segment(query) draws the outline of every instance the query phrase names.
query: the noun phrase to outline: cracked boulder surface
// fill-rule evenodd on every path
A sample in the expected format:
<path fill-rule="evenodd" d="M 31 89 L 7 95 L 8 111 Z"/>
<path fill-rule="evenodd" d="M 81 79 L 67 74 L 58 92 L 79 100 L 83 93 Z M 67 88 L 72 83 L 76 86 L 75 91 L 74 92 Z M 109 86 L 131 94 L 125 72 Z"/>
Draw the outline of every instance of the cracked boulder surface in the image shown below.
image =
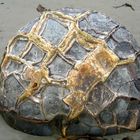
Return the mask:
<path fill-rule="evenodd" d="M 87 11 L 79 9 L 63 8 L 56 11 L 44 11 L 41 16 L 30 22 L 27 25 L 20 29 L 16 36 L 10 40 L 1 64 L 1 83 L 0 108 L 2 115 L 8 124 L 17 129 L 29 134 L 50 136 L 56 134 L 66 137 L 89 136 L 103 136 L 117 134 L 137 130 L 140 126 L 140 56 L 139 54 L 140 48 L 130 32 L 123 26 L 102 14 L 94 11 Z"/>

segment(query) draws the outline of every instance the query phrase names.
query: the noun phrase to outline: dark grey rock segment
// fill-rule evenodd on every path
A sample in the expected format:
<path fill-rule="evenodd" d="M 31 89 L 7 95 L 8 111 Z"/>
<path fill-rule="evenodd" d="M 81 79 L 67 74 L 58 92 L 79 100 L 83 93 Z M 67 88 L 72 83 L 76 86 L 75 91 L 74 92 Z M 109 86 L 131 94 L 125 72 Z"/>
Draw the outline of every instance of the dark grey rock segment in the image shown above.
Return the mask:
<path fill-rule="evenodd" d="M 22 88 L 23 86 L 25 90 L 29 85 L 30 81 L 28 80 L 24 80 L 20 74 L 21 73 L 16 73 L 15 76 L 17 80 L 18 78 L 18 80 L 22 86 Z"/>
<path fill-rule="evenodd" d="M 118 128 L 116 127 L 111 127 L 106 130 L 106 135 L 111 135 L 119 133 L 118 132 Z"/>
<path fill-rule="evenodd" d="M 52 19 L 48 19 L 47 21 L 46 19 L 45 28 L 41 36 L 48 42 L 49 41 L 54 47 L 58 47 L 57 46 L 67 33 L 68 31 L 68 29 L 63 25 L 57 21 Z"/>
<path fill-rule="evenodd" d="M 127 107 L 128 110 L 140 110 L 140 101 L 135 99 L 131 99 L 131 101 L 128 100 L 127 102 L 129 103 Z"/>
<path fill-rule="evenodd" d="M 136 62 L 134 65 L 131 66 L 135 69 L 136 73 L 133 77 L 135 78 L 133 79 L 139 79 L 140 77 L 140 54 L 138 57 L 137 55 Z"/>
<path fill-rule="evenodd" d="M 65 61 L 62 57 L 58 56 L 57 55 L 48 67 L 50 70 L 50 75 L 55 78 L 59 79 L 66 78 L 66 77 L 68 73 L 72 68 L 72 65 Z"/>
<path fill-rule="evenodd" d="M 134 79 L 134 84 L 137 90 L 140 92 L 140 79 L 136 79 L 135 81 Z"/>
<path fill-rule="evenodd" d="M 25 48 L 25 47 L 27 43 L 27 41 L 25 40 L 17 40 L 12 50 L 11 54 L 16 55 L 17 56 L 21 54 Z"/>
<path fill-rule="evenodd" d="M 109 40 L 107 42 L 108 46 L 111 50 L 115 50 L 115 49 L 118 44 L 116 41 L 111 38 L 109 38 Z"/>
<path fill-rule="evenodd" d="M 4 111 L 7 106 L 8 108 L 7 99 L 2 95 L 0 95 L 0 110 L 1 112 Z"/>
<path fill-rule="evenodd" d="M 11 62 L 10 60 L 7 68 L 6 67 L 6 72 L 10 73 L 9 74 L 14 72 L 19 73 L 21 73 L 24 66 L 24 65 L 11 60 Z"/>
<path fill-rule="evenodd" d="M 99 136 L 103 135 L 102 129 L 98 127 L 98 125 L 96 121 L 93 116 L 92 116 L 87 112 L 86 111 L 84 112 L 79 116 L 77 120 L 71 121 L 69 126 L 67 130 L 67 134 L 70 135 L 80 135 L 78 136 L 87 135 L 92 135 Z"/>
<path fill-rule="evenodd" d="M 7 106 L 10 110 L 10 108 L 14 108 L 18 97 L 19 96 L 22 94 L 23 90 L 23 88 L 16 79 L 13 75 L 11 75 L 5 80 L 4 85 L 4 95 L 6 98 L 7 102 Z"/>
<path fill-rule="evenodd" d="M 124 98 L 120 98 L 122 97 L 118 98 L 108 107 L 109 110 L 116 113 L 117 114 L 120 112 L 125 112 L 127 109 L 129 104 L 129 100 L 127 100 Z"/>
<path fill-rule="evenodd" d="M 99 119 L 102 126 L 110 126 L 109 128 L 112 129 L 111 127 L 111 125 L 115 125 L 117 124 L 116 128 L 126 128 L 126 129 L 130 126 L 134 125 L 135 127 L 134 121 L 133 123 L 133 119 L 137 119 L 136 116 L 136 112 L 139 111 L 140 111 L 140 102 L 138 100 L 134 99 L 127 98 L 123 97 L 118 97 L 120 98 L 117 98 L 110 104 L 104 109 L 104 111 L 99 114 Z M 137 127 L 140 126 L 140 122 L 137 122 Z M 103 114 L 102 116 L 102 113 L 105 114 L 106 117 L 105 118 Z M 110 114 L 109 116 L 108 114 L 109 114 Z M 108 116 L 107 118 L 107 114 Z M 112 121 L 113 120 L 115 121 Z"/>
<path fill-rule="evenodd" d="M 67 116 L 69 112 L 69 107 L 63 102 L 63 98 L 69 94 L 69 91 L 66 89 L 62 87 L 55 85 L 51 85 L 53 86 L 49 86 L 45 89 L 44 90 L 42 93 L 43 99 L 43 108 L 45 116 L 47 120 L 51 120 L 58 115 L 65 115 Z"/>
<path fill-rule="evenodd" d="M 33 44 L 31 50 L 26 54 L 24 58 L 26 61 L 31 61 L 29 62 L 35 63 L 40 62 L 43 58 L 45 54 L 45 53 L 36 46 Z"/>
<path fill-rule="evenodd" d="M 115 69 L 108 78 L 105 82 L 105 86 L 106 85 L 115 93 L 117 93 L 118 89 L 124 84 L 128 82 L 132 81 L 132 78 L 127 67 L 124 65 L 125 66 L 120 66 Z"/>
<path fill-rule="evenodd" d="M 90 94 L 89 99 L 86 105 L 86 109 L 87 108 L 89 112 L 91 112 L 95 115 L 99 114 L 100 112 L 114 100 L 115 96 L 115 94 L 108 89 L 102 84 L 98 84 L 92 91 Z"/>
<path fill-rule="evenodd" d="M 85 48 L 76 42 L 74 42 L 71 48 L 67 51 L 66 56 L 75 60 L 80 60 L 84 59 L 86 55 L 88 52 Z"/>
<path fill-rule="evenodd" d="M 9 112 L 11 113 L 2 114 L 7 123 L 11 126 L 19 130 L 29 134 L 43 136 L 48 136 L 53 134 L 54 129 L 52 125 L 52 123 L 34 123 L 31 121 L 22 119 L 18 117 L 18 115 L 14 112 Z"/>
<path fill-rule="evenodd" d="M 118 95 L 116 96 L 123 96 L 131 98 L 131 97 L 140 100 L 139 83 L 138 83 L 140 75 L 139 64 L 138 58 L 139 59 L 138 57 L 135 62 L 130 64 L 117 67 L 111 74 L 106 81 L 105 84 L 106 85 L 115 93 Z"/>
<path fill-rule="evenodd" d="M 25 117 L 32 119 L 37 119 L 44 120 L 44 119 L 41 113 L 40 109 L 40 105 L 35 103 L 34 102 L 29 100 L 30 101 L 27 101 L 21 104 L 19 110 L 19 115 Z"/>
<path fill-rule="evenodd" d="M 118 91 L 117 91 L 119 96 L 124 96 L 132 98 L 136 98 L 136 99 L 140 100 L 140 96 L 139 85 L 140 72 L 139 65 L 139 56 L 138 56 L 135 62 L 136 63 L 129 64 L 125 66 L 127 68 L 128 72 L 129 76 L 130 74 L 131 79 L 130 82 L 127 77 L 125 77 L 127 78 L 125 79 L 129 81 L 127 81 L 124 83 L 122 83 L 118 89 Z"/>
<path fill-rule="evenodd" d="M 140 48 L 137 43 L 132 34 L 124 27 L 121 27 L 119 28 L 114 32 L 111 35 L 108 41 L 107 42 L 108 45 L 111 50 L 113 50 L 114 53 L 121 59 L 126 59 L 132 56 L 136 56 L 134 55 L 140 51 Z"/>
<path fill-rule="evenodd" d="M 110 111 L 105 110 L 101 112 L 99 116 L 100 120 L 103 125 L 110 125 L 114 123 L 114 117 L 112 112 Z"/>
<path fill-rule="evenodd" d="M 94 12 L 92 13 L 85 18 L 80 21 L 79 23 L 80 29 L 81 29 L 86 32 L 90 34 L 95 37 L 98 37 L 104 39 L 108 34 L 110 32 L 117 26 L 117 22 L 116 24 L 114 21 L 113 22 L 111 18 L 107 17 L 106 16 L 102 14 L 97 12 Z"/>
<path fill-rule="evenodd" d="M 139 52 L 140 50 L 140 48 L 133 36 L 125 27 L 120 27 L 117 31 L 112 34 L 112 36 L 118 43 L 125 42 L 129 42 L 133 47 L 135 51 Z"/>
<path fill-rule="evenodd" d="M 132 118 L 133 120 L 133 116 L 134 117 L 132 112 L 130 111 L 129 111 L 125 110 L 127 111 L 122 112 L 124 111 L 119 112 L 116 117 L 117 117 L 117 124 L 123 126 L 129 126 L 129 124 L 131 120 Z"/>
<path fill-rule="evenodd" d="M 119 43 L 115 48 L 114 51 L 119 57 L 119 58 L 124 59 L 126 59 L 130 57 L 134 56 L 135 52 L 135 50 L 134 50 L 132 45 L 128 42 L 123 42 Z"/>
<path fill-rule="evenodd" d="M 136 83 L 134 83 L 134 81 L 130 83 L 130 89 L 129 94 L 131 98 L 135 98 L 139 100 L 140 100 L 140 93 L 138 89 L 138 83 L 136 87 Z"/>

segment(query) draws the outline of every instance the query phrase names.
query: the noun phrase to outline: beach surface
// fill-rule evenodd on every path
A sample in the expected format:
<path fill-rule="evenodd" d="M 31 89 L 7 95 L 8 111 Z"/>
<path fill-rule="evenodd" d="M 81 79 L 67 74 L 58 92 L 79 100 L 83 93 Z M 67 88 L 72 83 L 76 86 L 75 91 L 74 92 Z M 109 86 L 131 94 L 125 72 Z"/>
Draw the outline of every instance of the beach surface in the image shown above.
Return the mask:
<path fill-rule="evenodd" d="M 126 27 L 134 36 L 140 46 L 140 0 L 84 0 L 33 0 L 0 0 L 0 59 L 1 61 L 4 51 L 9 39 L 13 36 L 17 34 L 15 33 L 23 26 L 36 17 L 40 14 L 36 11 L 36 7 L 40 4 L 49 9 L 58 9 L 62 7 L 67 7 L 80 8 L 89 9 L 102 12 L 106 15 L 111 17 L 116 21 L 120 23 Z M 15 130 L 7 125 L 4 120 L 0 117 L 0 140 L 28 140 L 26 139 L 33 140 L 56 140 L 55 136 L 53 137 L 38 137 L 25 134 L 16 130 Z M 135 132 L 126 134 L 122 134 L 118 136 L 112 136 L 107 138 L 110 140 L 122 140 L 122 138 L 126 136 L 127 137 L 128 135 L 134 138 L 134 140 L 139 140 L 140 138 L 140 131 Z M 118 6 L 124 4 L 128 3 L 132 5 L 135 10 L 134 11 L 129 7 L 114 8 L 114 6 Z"/>

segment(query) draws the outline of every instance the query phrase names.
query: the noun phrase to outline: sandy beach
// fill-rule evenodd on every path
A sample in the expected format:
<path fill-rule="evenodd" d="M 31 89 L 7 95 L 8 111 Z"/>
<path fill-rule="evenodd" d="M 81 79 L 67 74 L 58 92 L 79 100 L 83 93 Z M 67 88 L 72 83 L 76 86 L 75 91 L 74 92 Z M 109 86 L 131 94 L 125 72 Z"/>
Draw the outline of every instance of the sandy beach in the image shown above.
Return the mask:
<path fill-rule="evenodd" d="M 85 0 L 87 1 L 81 0 L 23 0 L 25 1 L 17 0 L 0 0 L 0 61 L 1 59 L 8 41 L 12 36 L 16 35 L 16 33 L 20 28 L 39 15 L 40 14 L 36 11 L 36 7 L 40 4 L 49 9 L 58 9 L 62 7 L 71 7 L 78 8 L 91 9 L 97 11 L 99 11 L 105 14 L 123 25 L 133 34 L 139 45 L 140 45 L 140 0 Z M 4 120 L 0 117 L 0 140 L 28 140 L 26 139 L 33 140 L 55 140 L 55 136 L 54 138 L 50 137 L 49 138 L 43 137 L 38 137 L 25 134 L 21 132 L 15 130 L 7 125 Z M 134 11 L 129 7 L 114 8 L 114 6 L 118 6 L 124 4 L 124 3 L 128 3 L 130 4 L 134 7 L 135 11 Z M 119 138 L 115 135 L 113 140 L 118 140 L 124 136 L 122 133 Z M 140 136 L 140 135 L 136 135 L 137 136 L 134 136 L 134 140 L 139 140 Z M 134 133 L 129 133 L 128 135 L 135 135 Z M 109 137 L 110 140 L 113 137 Z M 137 134 L 140 133 L 138 130 Z"/>

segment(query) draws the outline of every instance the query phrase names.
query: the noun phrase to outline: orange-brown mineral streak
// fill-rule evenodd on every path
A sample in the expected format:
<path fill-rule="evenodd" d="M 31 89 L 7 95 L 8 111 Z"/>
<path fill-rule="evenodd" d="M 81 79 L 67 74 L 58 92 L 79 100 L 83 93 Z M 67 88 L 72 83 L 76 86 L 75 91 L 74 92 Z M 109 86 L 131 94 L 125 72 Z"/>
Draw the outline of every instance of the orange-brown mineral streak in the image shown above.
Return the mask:
<path fill-rule="evenodd" d="M 71 107 L 71 111 L 69 115 L 68 119 L 73 119 L 77 117 L 77 115 L 81 113 L 84 108 L 84 104 L 83 104 L 86 100 L 86 96 L 85 98 L 84 93 L 79 91 L 80 92 L 77 91 L 75 92 L 74 92 L 66 97 L 64 100 L 64 102 L 70 106 Z"/>
<path fill-rule="evenodd" d="M 84 85 L 86 81 L 87 80 L 92 77 L 92 80 L 96 81 L 95 77 L 96 78 L 98 78 L 98 74 L 99 72 L 92 68 L 91 64 L 89 62 L 86 62 L 82 63 L 82 64 L 78 66 L 78 68 L 73 70 L 69 73 L 68 80 L 68 85 L 75 90 L 85 91 L 87 89 L 83 89 L 84 87 Z"/>
<path fill-rule="evenodd" d="M 33 69 L 27 68 L 25 72 L 25 79 L 26 79 L 30 80 L 30 84 L 29 85 L 22 95 L 18 98 L 17 102 L 17 106 L 18 105 L 29 97 L 35 93 L 35 92 L 40 86 L 42 78 L 45 78 L 48 83 L 48 79 L 45 77 L 48 77 L 48 73 L 45 69 L 45 72 L 44 69 L 35 70 Z"/>
<path fill-rule="evenodd" d="M 96 80 L 100 82 L 104 76 L 105 74 L 109 72 L 109 74 L 116 65 L 118 61 L 118 58 L 111 54 L 105 49 L 104 50 L 103 46 L 98 46 L 94 51 L 90 53 L 83 63 L 81 63 L 78 69 L 79 73 L 84 77 L 86 77 L 86 75 L 90 75 L 90 77 L 93 77 L 93 74 L 95 79 L 99 79 L 100 80 Z M 84 78 L 81 79 L 85 80 Z M 91 84 L 93 84 L 92 82 Z"/>
<path fill-rule="evenodd" d="M 71 110 L 72 109 L 69 115 L 69 119 L 72 119 L 76 117 L 81 113 L 84 108 L 84 106 L 91 90 L 96 85 L 100 82 L 105 80 L 109 75 L 115 67 L 117 64 L 119 59 L 107 49 L 105 45 L 101 46 L 101 44 L 99 44 L 100 46 L 97 45 L 97 46 L 92 52 L 88 54 L 87 58 L 80 64 L 76 65 L 74 69 L 72 70 L 71 71 L 68 76 L 68 86 L 75 92 L 65 98 L 64 101 L 66 103 L 70 106 L 71 106 Z M 79 92 L 83 94 L 77 94 L 75 93 L 80 93 Z M 84 101 L 83 99 L 84 97 Z"/>

